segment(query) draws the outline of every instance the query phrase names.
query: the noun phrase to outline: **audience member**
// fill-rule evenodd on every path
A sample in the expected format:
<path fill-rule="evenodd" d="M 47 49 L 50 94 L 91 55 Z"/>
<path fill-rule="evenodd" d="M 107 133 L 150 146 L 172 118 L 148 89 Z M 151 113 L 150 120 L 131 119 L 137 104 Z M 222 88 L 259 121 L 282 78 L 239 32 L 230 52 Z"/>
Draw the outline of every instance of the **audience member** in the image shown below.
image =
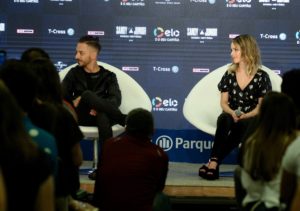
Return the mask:
<path fill-rule="evenodd" d="M 36 98 L 37 91 L 38 85 L 38 79 L 35 74 L 31 72 L 26 64 L 18 60 L 10 59 L 5 62 L 0 71 L 0 79 L 2 79 L 10 91 L 16 99 L 17 103 L 21 108 L 23 112 L 23 122 L 27 131 L 32 138 L 43 151 L 49 154 L 53 163 L 55 176 L 57 172 L 57 157 L 58 159 L 56 141 L 54 137 L 49 133 L 45 130 L 40 128 L 33 124 L 28 115 L 31 109 Z"/>
<path fill-rule="evenodd" d="M 284 73 L 282 77 L 281 91 L 286 94 L 292 98 L 296 106 L 297 112 L 297 126 L 299 130 L 300 128 L 300 97 L 299 93 L 300 75 L 300 68 L 298 69 L 292 69 Z"/>
<path fill-rule="evenodd" d="M 7 57 L 7 52 L 4 50 L 0 50 L 0 68 L 2 64 L 6 61 Z"/>
<path fill-rule="evenodd" d="M 240 144 L 247 128 L 249 124 L 258 113 L 261 102 L 266 93 L 271 90 L 271 82 L 267 73 L 260 68 L 261 64 L 260 50 L 255 38 L 250 35 L 245 34 L 234 38 L 231 43 L 231 51 L 232 63 L 217 86 L 221 93 L 221 106 L 223 111 L 218 118 L 217 123 L 217 128 L 209 161 L 199 169 L 199 176 L 205 179 L 214 180 L 219 178 L 219 166 L 227 155 Z"/>
<path fill-rule="evenodd" d="M 80 125 L 91 126 L 97 126 L 99 131 L 99 142 L 100 149 L 102 149 L 102 145 L 106 139 L 112 137 L 112 125 L 116 123 L 124 126 L 126 115 L 123 115 L 119 109 L 121 102 L 121 93 L 116 76 L 114 73 L 97 64 L 97 58 L 101 50 L 101 46 L 99 42 L 99 38 L 86 35 L 80 38 L 77 43 L 75 59 L 77 60 L 78 65 L 69 71 L 62 82 L 65 94 L 64 98 L 72 100 L 78 115 L 78 121 Z M 90 179 L 95 179 L 96 170 L 90 174 Z"/>
<path fill-rule="evenodd" d="M 26 210 L 41 211 L 54 211 L 54 188 L 53 165 L 49 156 L 49 154 L 38 148 L 29 135 L 26 130 L 23 123 L 23 114 L 12 95 L 0 79 L 0 160 L 0 164 L 4 178 L 7 198 L 7 210 L 12 211 Z M 1 189 L 4 186 L 0 185 Z"/>
<path fill-rule="evenodd" d="M 0 170 L 0 210 L 2 211 L 6 211 L 7 209 L 6 210 L 7 205 L 6 192 L 6 188 L 3 175 L 2 172 L 1 168 Z"/>
<path fill-rule="evenodd" d="M 242 186 L 246 193 L 245 197 L 242 200 L 242 204 L 243 210 L 260 210 L 262 207 L 265 210 L 279 210 L 280 206 L 279 196 L 280 194 L 280 183 L 282 172 L 282 165 L 281 167 L 282 158 L 288 145 L 296 138 L 296 111 L 295 106 L 291 98 L 282 93 L 271 91 L 263 99 L 258 117 L 258 124 L 256 130 L 249 137 L 242 146 L 241 152 L 242 154 L 241 181 Z"/>
<path fill-rule="evenodd" d="M 21 61 L 28 63 L 29 63 L 37 59 L 42 59 L 51 60 L 50 56 L 49 55 L 46 51 L 41 48 L 35 47 L 31 48 L 30 48 L 24 51 L 21 56 Z M 64 107 L 68 109 L 77 121 L 77 115 L 74 107 L 72 104 L 72 100 L 71 102 L 67 99 L 63 99 L 63 103 Z M 50 121 L 49 126 L 51 123 Z"/>
<path fill-rule="evenodd" d="M 126 123 L 125 133 L 119 137 L 109 139 L 105 143 L 101 161 L 98 169 L 99 173 L 96 178 L 94 196 L 94 202 L 96 206 L 99 206 L 101 211 L 110 210 L 125 210 L 138 211 L 156 210 L 159 206 L 153 207 L 154 199 L 157 194 L 164 197 L 162 190 L 164 189 L 168 168 L 168 156 L 160 147 L 150 142 L 154 131 L 154 122 L 151 112 L 141 108 L 137 108 L 129 112 Z M 169 210 L 167 205 L 164 210 Z"/>
<path fill-rule="evenodd" d="M 297 92 L 297 88 L 300 81 L 300 71 L 297 69 L 293 69 L 283 74 L 282 79 L 281 87 L 281 91 L 291 97 L 294 102 L 296 106 L 297 115 L 297 125 L 298 131 L 300 127 L 299 123 L 300 111 L 300 98 Z M 281 199 L 284 204 L 290 205 L 294 190 L 294 187 L 296 187 L 295 177 L 292 174 L 289 178 L 285 169 L 283 161 L 283 174 L 282 179 L 287 178 L 287 182 L 291 182 L 291 184 L 285 184 L 285 182 L 282 182 L 282 193 Z M 241 208 L 242 201 L 246 193 L 245 189 L 243 189 L 241 182 L 241 170 L 240 165 L 235 170 L 234 174 L 235 190 L 237 203 Z M 246 134 L 245 139 L 251 135 L 257 127 L 257 124 L 254 122 L 248 129 Z M 242 153 L 239 153 L 238 163 L 242 166 Z M 292 146 L 295 143 L 291 143 Z M 284 162 L 284 157 L 283 160 Z"/>
<path fill-rule="evenodd" d="M 33 48 L 29 48 L 24 51 L 21 56 L 21 61 L 25 63 L 29 66 L 28 64 L 37 59 L 43 59 L 50 60 L 50 57 L 46 51 L 45 51 L 41 48 L 35 47 L 31 47 Z M 51 129 L 52 134 L 55 126 L 55 121 L 53 121 L 53 118 L 51 118 L 44 121 L 42 122 L 45 124 L 42 128 L 44 129 L 47 128 L 49 132 L 50 127 Z M 54 109 L 53 106 L 48 105 L 44 105 L 46 106 L 43 106 L 44 111 L 45 112 L 40 115 L 43 116 L 53 112 L 52 110 Z M 40 103 L 37 103 L 37 101 L 39 100 L 35 99 L 33 103 L 33 106 L 35 106 Z M 38 108 L 32 108 L 31 111 L 37 112 L 36 110 L 41 110 Z M 39 87 L 38 86 L 37 90 L 36 94 L 37 94 L 41 92 Z M 40 86 L 41 81 L 38 76 L 37 76 L 39 83 L 39 85 Z M 29 70 L 31 70 L 31 67 L 29 67 Z M 52 85 L 51 83 L 51 89 L 53 86 Z M 38 126 L 41 127 L 41 125 Z"/>
<path fill-rule="evenodd" d="M 38 58 L 42 58 L 49 59 L 50 61 L 50 57 L 48 53 L 41 48 L 35 47 L 31 47 L 33 48 L 30 48 L 24 51 L 21 56 L 21 60 L 24 62 L 30 62 Z"/>
<path fill-rule="evenodd" d="M 30 70 L 38 76 L 39 80 L 39 85 L 37 95 L 37 102 L 29 115 L 33 123 L 37 125 L 51 133 L 55 136 L 58 150 L 59 162 L 59 168 L 56 186 L 56 195 L 59 201 L 58 207 L 65 207 L 58 210 L 66 210 L 68 206 L 70 196 L 76 199 L 76 194 L 80 187 L 79 174 L 79 168 L 82 163 L 83 159 L 80 142 L 83 138 L 83 136 L 76 121 L 68 110 L 63 106 L 62 89 L 58 73 L 52 62 L 49 59 L 39 58 L 31 61 L 29 64 Z M 52 124 L 47 124 L 52 121 Z"/>
<path fill-rule="evenodd" d="M 298 136 L 294 142 L 290 144 L 283 158 L 282 167 L 283 165 L 283 174 L 281 182 L 281 194 L 280 199 L 283 204 L 286 208 L 286 210 L 296 211 L 300 210 L 300 164 L 299 166 L 300 160 L 300 137 L 298 133 Z M 297 127 L 299 133 L 300 130 L 300 97 L 298 89 L 300 82 L 300 69 L 291 69 L 283 74 L 282 79 L 281 90 L 292 98 L 296 106 L 297 110 Z"/>

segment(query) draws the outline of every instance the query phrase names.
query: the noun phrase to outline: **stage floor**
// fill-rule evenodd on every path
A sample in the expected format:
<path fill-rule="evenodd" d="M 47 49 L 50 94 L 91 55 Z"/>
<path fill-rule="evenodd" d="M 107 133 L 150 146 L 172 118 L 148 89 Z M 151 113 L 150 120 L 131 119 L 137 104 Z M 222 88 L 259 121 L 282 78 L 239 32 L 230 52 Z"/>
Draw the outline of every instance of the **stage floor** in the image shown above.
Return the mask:
<path fill-rule="evenodd" d="M 169 162 L 169 170 L 164 191 L 170 198 L 175 211 L 184 210 L 198 210 L 201 206 L 201 210 L 212 209 L 212 205 L 223 210 L 237 210 L 235 202 L 234 184 L 233 177 L 233 171 L 236 165 L 227 165 L 225 164 L 220 166 L 220 179 L 213 181 L 205 180 L 198 176 L 198 168 L 204 164 Z M 81 169 L 81 188 L 89 193 L 93 193 L 94 181 L 88 179 L 87 174 L 88 170 L 90 170 L 92 163 L 88 161 L 85 161 Z"/>

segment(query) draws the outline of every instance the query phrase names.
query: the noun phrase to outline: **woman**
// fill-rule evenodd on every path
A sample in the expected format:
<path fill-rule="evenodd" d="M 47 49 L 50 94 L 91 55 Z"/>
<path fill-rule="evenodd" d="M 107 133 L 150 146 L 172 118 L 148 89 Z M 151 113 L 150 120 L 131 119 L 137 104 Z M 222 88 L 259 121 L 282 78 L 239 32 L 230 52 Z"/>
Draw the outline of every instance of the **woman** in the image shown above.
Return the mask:
<path fill-rule="evenodd" d="M 202 166 L 199 170 L 199 176 L 209 180 L 214 180 L 219 178 L 219 166 L 224 158 L 236 147 L 238 146 L 241 141 L 249 123 L 258 113 L 259 108 L 264 95 L 271 90 L 271 82 L 267 73 L 260 69 L 261 63 L 260 51 L 255 38 L 247 34 L 235 37 L 232 41 L 231 46 L 231 51 L 232 63 L 226 71 L 218 85 L 221 95 L 220 105 L 221 105 L 223 111 L 218 118 L 217 123 L 217 128 L 211 153 L 210 158 L 208 163 Z"/>
<path fill-rule="evenodd" d="M 281 91 L 286 94 L 292 98 L 296 106 L 297 112 L 297 122 L 298 136 L 294 142 L 290 144 L 285 153 L 282 159 L 282 166 L 283 170 L 281 184 L 281 194 L 280 198 L 282 203 L 286 206 L 286 210 L 296 211 L 300 209 L 300 161 L 299 163 L 300 155 L 300 96 L 298 90 L 299 85 L 300 81 L 300 68 L 296 69 L 292 69 L 286 72 L 282 76 Z"/>
<path fill-rule="evenodd" d="M 12 211 L 17 210 L 50 211 L 54 211 L 54 186 L 53 167 L 51 161 L 50 156 L 38 148 L 25 129 L 23 122 L 23 115 L 15 100 L 2 81 L 0 79 L 0 160 L 0 164 L 5 183 L 7 210 Z"/>
<path fill-rule="evenodd" d="M 29 112 L 29 116 L 34 123 L 44 129 L 51 133 L 55 136 L 58 149 L 59 162 L 58 175 L 56 179 L 56 198 L 57 210 L 67 210 L 69 202 L 70 196 L 76 197 L 76 194 L 80 187 L 79 172 L 79 168 L 83 161 L 83 157 L 80 142 L 84 138 L 76 121 L 70 112 L 65 106 L 62 95 L 62 89 L 58 73 L 53 63 L 48 58 L 36 58 L 29 63 L 30 69 L 39 79 L 39 88 L 37 94 L 37 100 L 31 112 Z"/>
<path fill-rule="evenodd" d="M 246 192 L 246 195 L 243 199 L 242 204 L 243 210 L 255 210 L 259 208 L 264 208 L 264 210 L 279 210 L 280 206 L 280 184 L 282 172 L 282 159 L 285 152 L 290 143 L 297 137 L 296 116 L 296 111 L 295 106 L 291 98 L 282 93 L 274 92 L 270 92 L 265 97 L 262 103 L 258 120 L 257 128 L 255 131 L 247 140 L 243 145 L 242 152 L 242 158 L 241 181 L 242 185 Z"/>

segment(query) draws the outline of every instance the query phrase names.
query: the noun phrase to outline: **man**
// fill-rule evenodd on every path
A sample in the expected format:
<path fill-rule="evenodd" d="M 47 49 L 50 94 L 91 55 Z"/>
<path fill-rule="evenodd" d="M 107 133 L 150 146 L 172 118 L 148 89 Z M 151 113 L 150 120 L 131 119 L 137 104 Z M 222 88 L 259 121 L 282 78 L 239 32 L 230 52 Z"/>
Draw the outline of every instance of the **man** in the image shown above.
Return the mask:
<path fill-rule="evenodd" d="M 89 36 L 87 35 L 80 38 L 77 44 L 75 58 L 77 61 L 78 65 L 69 71 L 62 82 L 63 87 L 65 94 L 65 98 L 73 101 L 78 117 L 78 121 L 79 125 L 92 126 L 98 126 L 99 135 L 100 149 L 102 150 L 101 144 L 103 144 L 106 139 L 112 137 L 112 130 L 111 126 L 117 123 L 124 126 L 126 115 L 122 114 L 119 108 L 121 101 L 121 93 L 116 76 L 114 73 L 97 64 L 97 59 L 101 50 L 101 46 L 97 37 Z M 89 175 L 89 179 L 95 179 L 96 170 Z"/>
<path fill-rule="evenodd" d="M 129 112 L 126 123 L 125 132 L 122 136 L 110 139 L 105 143 L 101 162 L 98 169 L 99 173 L 96 178 L 94 196 L 94 202 L 96 206 L 100 207 L 100 210 L 129 210 L 134 211 L 169 210 L 168 197 L 161 193 L 164 188 L 168 169 L 168 155 L 158 146 L 150 142 L 154 129 L 154 123 L 152 115 L 149 111 L 141 108 L 137 108 Z"/>

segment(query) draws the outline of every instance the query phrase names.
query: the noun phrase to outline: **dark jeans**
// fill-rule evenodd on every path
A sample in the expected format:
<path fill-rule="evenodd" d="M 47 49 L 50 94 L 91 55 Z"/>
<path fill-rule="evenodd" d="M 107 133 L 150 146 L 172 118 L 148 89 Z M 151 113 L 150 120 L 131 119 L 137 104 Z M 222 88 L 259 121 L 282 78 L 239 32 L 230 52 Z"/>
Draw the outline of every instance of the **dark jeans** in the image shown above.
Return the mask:
<path fill-rule="evenodd" d="M 253 118 L 244 119 L 237 122 L 235 122 L 230 114 L 224 112 L 219 115 L 217 122 L 217 127 L 211 154 L 211 158 L 217 158 L 219 163 L 221 163 L 224 158 L 235 148 L 242 142 L 243 138 L 248 126 L 253 119 Z"/>
<path fill-rule="evenodd" d="M 123 115 L 116 105 L 112 102 L 105 99 L 100 98 L 94 93 L 90 91 L 85 91 L 81 96 L 80 102 L 76 110 L 78 117 L 78 121 L 79 125 L 88 126 L 98 126 L 99 142 L 99 147 L 101 152 L 104 141 L 112 137 L 112 125 L 116 124 L 116 123 L 120 124 L 124 126 L 125 124 L 125 119 L 126 115 Z M 97 115 L 95 116 L 90 115 L 90 110 L 94 108 L 97 112 Z"/>

